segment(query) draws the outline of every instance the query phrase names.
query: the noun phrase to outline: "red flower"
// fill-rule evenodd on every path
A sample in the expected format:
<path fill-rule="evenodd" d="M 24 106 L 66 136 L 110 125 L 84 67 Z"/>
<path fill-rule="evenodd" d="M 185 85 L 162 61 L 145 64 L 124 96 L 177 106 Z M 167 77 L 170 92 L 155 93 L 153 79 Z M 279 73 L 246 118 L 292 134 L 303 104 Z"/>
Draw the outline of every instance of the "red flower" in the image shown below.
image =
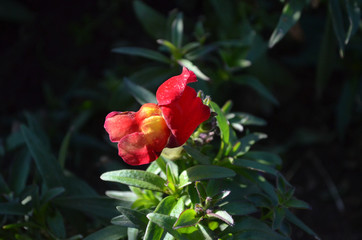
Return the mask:
<path fill-rule="evenodd" d="M 158 88 L 156 95 L 158 105 L 151 103 L 144 104 L 138 112 L 112 112 L 107 115 L 104 126 L 112 142 L 118 142 L 118 153 L 123 159 L 127 163 L 131 165 L 140 165 L 149 163 L 157 159 L 165 147 L 177 147 L 183 145 L 200 123 L 208 119 L 210 115 L 210 111 L 209 107 L 203 104 L 201 99 L 197 95 L 195 90 L 186 84 L 197 81 L 195 74 L 184 67 L 182 73 L 169 79 Z"/>

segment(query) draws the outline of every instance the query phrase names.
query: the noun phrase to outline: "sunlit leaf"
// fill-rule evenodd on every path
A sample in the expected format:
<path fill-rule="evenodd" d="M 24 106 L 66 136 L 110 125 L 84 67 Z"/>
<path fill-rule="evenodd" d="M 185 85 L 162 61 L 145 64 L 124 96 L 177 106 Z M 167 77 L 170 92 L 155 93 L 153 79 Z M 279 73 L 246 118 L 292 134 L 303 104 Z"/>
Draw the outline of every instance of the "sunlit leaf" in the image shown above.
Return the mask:
<path fill-rule="evenodd" d="M 117 182 L 119 183 L 126 184 L 132 186 L 161 192 L 165 191 L 166 187 L 165 188 L 166 182 L 166 181 L 157 175 L 152 173 L 140 170 L 117 170 L 119 171 L 115 171 L 107 172 L 101 175 L 101 179 L 105 181 Z"/>
<path fill-rule="evenodd" d="M 197 77 L 203 80 L 205 80 L 207 81 L 211 79 L 203 73 L 196 65 L 189 60 L 187 59 L 181 59 L 177 62 L 182 66 L 187 68 L 191 71 L 194 72 Z"/>
<path fill-rule="evenodd" d="M 179 177 L 179 182 L 180 188 L 185 186 L 195 181 L 210 179 L 224 178 L 231 177 L 235 176 L 235 172 L 232 170 L 228 168 L 218 166 L 210 165 L 198 165 L 187 169 L 182 172 Z"/>
<path fill-rule="evenodd" d="M 300 19 L 301 13 L 305 3 L 305 0 L 292 0 L 288 2 L 287 2 L 284 7 L 278 23 L 269 40 L 269 47 L 272 48 L 275 44 L 281 40 L 293 25 Z"/>

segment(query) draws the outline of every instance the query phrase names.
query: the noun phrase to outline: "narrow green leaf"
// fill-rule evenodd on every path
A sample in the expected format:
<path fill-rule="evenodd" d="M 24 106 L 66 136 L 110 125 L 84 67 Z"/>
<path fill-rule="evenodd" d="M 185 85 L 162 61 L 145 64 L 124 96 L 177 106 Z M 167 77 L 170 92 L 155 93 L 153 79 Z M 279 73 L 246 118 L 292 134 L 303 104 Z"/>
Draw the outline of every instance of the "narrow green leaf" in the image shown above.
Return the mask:
<path fill-rule="evenodd" d="M 117 206 L 117 210 L 127 217 L 131 222 L 137 226 L 142 229 L 145 229 L 147 225 L 148 221 L 145 214 L 137 210 L 132 209 L 120 206 Z"/>
<path fill-rule="evenodd" d="M 274 209 L 273 214 L 273 221 L 272 228 L 275 229 L 280 229 L 283 221 L 285 217 L 285 208 L 283 207 L 278 207 Z"/>
<path fill-rule="evenodd" d="M 134 192 L 128 191 L 106 191 L 106 193 L 105 193 L 108 197 L 120 200 L 125 201 L 133 202 L 138 199 L 138 197 Z"/>
<path fill-rule="evenodd" d="M 177 203 L 176 199 L 172 196 L 168 196 L 162 200 L 156 208 L 154 212 L 155 213 L 169 215 L 172 210 L 176 204 Z M 163 228 L 159 227 L 158 225 L 151 221 L 149 221 L 146 230 L 145 235 L 143 239 L 146 240 L 157 240 L 161 239 L 162 236 L 164 231 Z"/>
<path fill-rule="evenodd" d="M 125 86 L 130 93 L 137 101 L 139 103 L 142 105 L 146 103 L 156 103 L 157 105 L 157 101 L 155 95 L 146 89 L 132 82 L 127 78 L 124 78 L 124 80 Z"/>
<path fill-rule="evenodd" d="M 238 112 L 234 112 L 226 115 L 226 117 L 232 125 L 234 123 L 239 123 L 242 125 L 264 126 L 268 123 L 263 119 L 248 113 Z"/>
<path fill-rule="evenodd" d="M 307 209 L 311 209 L 310 205 L 307 203 L 294 197 L 290 198 L 287 202 L 286 200 L 285 205 L 287 207 L 296 208 Z"/>
<path fill-rule="evenodd" d="M 257 212 L 258 210 L 252 203 L 245 201 L 239 200 L 241 201 L 234 201 L 230 202 L 222 207 L 222 209 L 223 209 L 232 215 L 238 215 L 243 216 L 241 215 L 246 215 Z"/>
<path fill-rule="evenodd" d="M 285 211 L 285 216 L 287 220 L 294 224 L 301 229 L 311 235 L 318 240 L 320 239 L 315 232 L 306 225 L 298 218 L 292 213 L 287 209 Z"/>
<path fill-rule="evenodd" d="M 140 227 L 136 225 L 132 222 L 124 215 L 119 215 L 121 216 L 117 216 L 111 219 L 111 223 L 115 225 L 117 225 L 121 227 L 128 228 L 136 228 Z"/>
<path fill-rule="evenodd" d="M 188 43 L 184 46 L 182 48 L 182 52 L 185 53 L 186 53 L 192 50 L 201 46 L 199 42 L 192 42 Z"/>
<path fill-rule="evenodd" d="M 278 171 L 271 167 L 266 165 L 252 160 L 244 159 L 234 159 L 233 162 L 234 165 L 247 168 L 248 169 L 264 172 L 274 175 L 275 175 L 279 172 Z"/>
<path fill-rule="evenodd" d="M 23 125 L 21 127 L 21 131 L 25 140 L 27 146 L 31 154 L 35 161 L 36 166 L 46 185 L 51 188 L 54 187 L 62 186 L 62 182 L 63 176 L 61 168 L 58 161 L 55 158 L 50 151 L 46 148 L 44 143 L 30 129 Z"/>
<path fill-rule="evenodd" d="M 160 53 L 156 51 L 148 49 L 136 47 L 120 47 L 118 48 L 112 49 L 112 52 L 116 53 L 129 55 L 142 57 L 160 62 L 165 63 L 170 63 L 170 61 L 167 57 Z"/>
<path fill-rule="evenodd" d="M 161 172 L 161 168 L 158 165 L 156 161 L 154 161 L 147 167 L 146 171 L 149 172 L 150 172 L 157 175 Z"/>
<path fill-rule="evenodd" d="M 60 197 L 53 200 L 53 203 L 58 206 L 70 209 L 81 211 L 86 214 L 92 216 L 96 216 L 102 218 L 109 219 L 117 215 L 116 206 L 119 206 L 123 202 L 112 199 L 105 197 Z"/>
<path fill-rule="evenodd" d="M 17 132 L 12 132 L 6 139 L 6 143 L 5 145 L 7 150 L 10 151 L 11 151 L 19 147 L 25 143 L 23 136 L 21 131 L 15 131 Z"/>
<path fill-rule="evenodd" d="M 334 32 L 337 39 L 340 51 L 339 51 L 341 59 L 342 57 L 343 59 L 345 46 L 346 34 L 344 29 L 344 25 L 342 17 L 342 12 L 341 7 L 339 3 L 339 0 L 330 0 L 329 3 L 329 11 L 330 15 L 333 25 Z"/>
<path fill-rule="evenodd" d="M 165 38 L 166 26 L 166 18 L 158 12 L 153 9 L 147 5 L 142 1 L 138 0 L 137 0 L 133 2 L 133 6 L 137 17 L 145 29 L 148 33 L 149 34 L 156 39 Z"/>
<path fill-rule="evenodd" d="M 210 159 L 211 158 L 206 155 L 205 155 L 196 149 L 188 145 L 184 145 L 183 147 L 190 156 L 194 159 L 201 164 L 208 165 L 211 163 Z"/>
<path fill-rule="evenodd" d="M 288 2 L 287 2 L 284 7 L 278 23 L 269 40 L 269 47 L 272 48 L 275 44 L 281 40 L 293 25 L 300 19 L 301 13 L 305 3 L 305 0 L 292 0 Z"/>
<path fill-rule="evenodd" d="M 194 72 L 197 77 L 203 80 L 208 81 L 211 79 L 207 76 L 195 65 L 190 60 L 186 59 L 181 59 L 177 62 L 182 66 L 188 68 L 189 70 Z"/>
<path fill-rule="evenodd" d="M 169 215 L 174 217 L 178 218 L 180 214 L 184 211 L 185 203 L 183 198 L 179 198 L 176 204 L 171 211 Z"/>
<path fill-rule="evenodd" d="M 61 214 L 58 210 L 55 210 L 54 214 L 51 215 L 47 215 L 47 220 L 46 218 L 47 224 L 51 232 L 57 237 L 61 239 L 63 239 L 66 237 L 66 233 L 63 216 Z"/>
<path fill-rule="evenodd" d="M 268 195 L 269 195 L 269 200 L 271 200 L 274 207 L 275 206 L 278 204 L 278 197 L 275 190 L 274 186 L 267 181 L 263 176 L 256 174 L 249 174 L 251 175 L 248 175 L 252 177 L 254 182 Z"/>
<path fill-rule="evenodd" d="M 223 221 L 229 225 L 232 226 L 234 225 L 234 221 L 232 217 L 228 212 L 221 210 L 218 211 L 214 213 L 208 213 L 207 215 L 208 217 L 212 217 L 217 218 Z"/>
<path fill-rule="evenodd" d="M 156 213 L 151 213 L 147 215 L 147 217 L 148 219 L 164 229 L 173 236 L 177 239 L 184 240 L 188 240 L 187 238 L 181 235 L 182 234 L 173 229 L 173 226 L 177 219 L 177 218 L 172 216 Z"/>
<path fill-rule="evenodd" d="M 181 188 L 195 181 L 203 180 L 208 179 L 212 179 L 223 178 L 232 177 L 236 175 L 234 171 L 228 168 L 218 166 L 210 165 L 199 165 L 192 167 L 185 170 L 180 174 L 179 179 L 179 187 Z"/>
<path fill-rule="evenodd" d="M 250 150 L 251 146 L 255 144 L 258 141 L 267 138 L 267 135 L 263 133 L 251 133 L 245 136 L 240 139 L 240 147 L 239 147 L 233 150 L 236 154 L 236 156 L 241 156 L 248 152 Z"/>
<path fill-rule="evenodd" d="M 172 24 L 171 35 L 172 42 L 177 48 L 181 48 L 182 44 L 183 30 L 183 15 L 182 13 L 178 13 Z"/>
<path fill-rule="evenodd" d="M 24 148 L 23 149 L 17 152 L 15 156 L 15 160 L 11 166 L 10 175 L 10 180 L 9 180 L 11 188 L 16 194 L 20 193 L 25 187 L 27 179 L 29 175 L 31 159 L 28 149 Z"/>
<path fill-rule="evenodd" d="M 61 145 L 58 156 L 58 162 L 59 162 L 61 167 L 64 169 L 65 162 L 68 152 L 68 150 L 72 134 L 73 131 L 71 129 L 66 135 L 63 140 L 61 144 Z"/>
<path fill-rule="evenodd" d="M 166 181 L 157 175 L 152 173 L 140 170 L 118 170 L 120 171 L 115 171 L 107 172 L 101 175 L 101 179 L 105 181 L 117 182 L 120 183 L 132 186 L 156 191 L 163 192 L 166 190 Z"/>
<path fill-rule="evenodd" d="M 0 203 L 0 215 L 26 215 L 27 212 L 30 211 L 30 207 L 25 205 L 20 204 L 20 203 L 11 202 L 9 203 Z"/>
<path fill-rule="evenodd" d="M 139 230 L 140 229 L 134 228 L 128 228 L 127 231 L 128 240 L 138 240 Z"/>
<path fill-rule="evenodd" d="M 249 151 L 243 156 L 248 159 L 252 159 L 260 163 L 268 165 L 277 166 L 281 165 L 282 163 L 282 161 L 280 157 L 276 154 L 268 152 L 260 151 Z"/>
<path fill-rule="evenodd" d="M 178 218 L 173 227 L 173 229 L 177 229 L 186 227 L 195 226 L 202 218 L 201 216 L 197 216 L 197 214 L 195 210 L 193 209 L 185 209 Z"/>
<path fill-rule="evenodd" d="M 108 226 L 106 227 L 101 229 L 84 238 L 84 240 L 102 240 L 100 239 L 109 240 L 117 240 L 121 238 L 123 238 L 127 236 L 127 228 L 116 226 Z"/>
<path fill-rule="evenodd" d="M 46 203 L 58 196 L 62 194 L 65 190 L 63 187 L 56 187 L 58 188 L 53 188 L 48 190 L 41 199 L 42 203 Z"/>
<path fill-rule="evenodd" d="M 217 46 L 215 45 L 206 45 L 208 46 L 203 46 L 194 50 L 191 51 L 185 54 L 185 58 L 191 61 L 196 60 L 213 51 L 217 49 Z"/>
<path fill-rule="evenodd" d="M 210 102 L 210 105 L 213 111 L 215 111 L 217 115 L 216 117 L 218 125 L 220 129 L 221 135 L 221 137 L 224 143 L 228 144 L 229 143 L 230 135 L 229 125 L 227 120 L 224 114 L 221 110 L 219 106 L 215 103 L 214 102 Z"/>
<path fill-rule="evenodd" d="M 266 99 L 275 105 L 279 105 L 279 103 L 278 101 L 268 89 L 255 77 L 250 75 L 245 75 L 237 77 L 236 77 L 231 80 L 234 82 L 242 85 L 246 85 L 252 88 L 259 94 Z"/>
<path fill-rule="evenodd" d="M 349 25 L 346 36 L 345 43 L 347 45 L 352 36 L 356 33 L 360 24 L 361 15 L 361 11 L 357 1 L 355 0 L 345 0 L 346 7 L 349 21 Z"/>
<path fill-rule="evenodd" d="M 5 180 L 2 175 L 1 173 L 0 175 L 0 193 L 3 194 L 5 193 L 6 194 L 10 192 L 10 190 Z"/>

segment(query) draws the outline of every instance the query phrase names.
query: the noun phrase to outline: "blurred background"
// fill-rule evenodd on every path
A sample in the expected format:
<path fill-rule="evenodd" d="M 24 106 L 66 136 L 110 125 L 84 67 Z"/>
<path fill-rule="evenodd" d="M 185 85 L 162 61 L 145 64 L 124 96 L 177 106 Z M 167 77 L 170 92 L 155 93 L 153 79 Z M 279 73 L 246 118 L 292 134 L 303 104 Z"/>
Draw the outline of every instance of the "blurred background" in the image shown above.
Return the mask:
<path fill-rule="evenodd" d="M 72 1 L 24 1 L 3 0 L 0 4 L 0 60 L 0 103 L 0 163 L 1 181 L 10 183 L 15 168 L 30 168 L 22 185 L 35 184 L 39 178 L 30 171 L 35 167 L 17 155 L 22 143 L 16 135 L 23 123 L 33 124 L 34 129 L 42 128 L 42 138 L 53 154 L 63 161 L 63 166 L 80 179 L 85 180 L 101 197 L 107 187 L 98 179 L 102 172 L 126 167 L 108 142 L 103 127 L 104 118 L 109 111 L 136 110 L 139 106 L 130 94 L 130 84 L 125 78 L 154 92 L 159 84 L 168 78 L 181 72 L 181 64 L 196 72 L 200 81 L 195 85 L 220 105 L 231 99 L 235 111 L 250 113 L 266 121 L 255 129 L 269 136 L 254 147 L 278 153 L 283 159 L 281 171 L 296 189 L 296 196 L 311 204 L 312 210 L 302 210 L 296 214 L 323 239 L 362 239 L 362 193 L 360 184 L 362 180 L 362 37 L 359 11 L 360 1 L 281 1 L 260 0 L 230 1 L 205 0 L 197 1 L 128 1 L 124 0 Z M 310 239 L 305 233 L 296 229 L 292 239 Z M 172 29 L 178 29 L 182 34 L 175 35 Z"/>

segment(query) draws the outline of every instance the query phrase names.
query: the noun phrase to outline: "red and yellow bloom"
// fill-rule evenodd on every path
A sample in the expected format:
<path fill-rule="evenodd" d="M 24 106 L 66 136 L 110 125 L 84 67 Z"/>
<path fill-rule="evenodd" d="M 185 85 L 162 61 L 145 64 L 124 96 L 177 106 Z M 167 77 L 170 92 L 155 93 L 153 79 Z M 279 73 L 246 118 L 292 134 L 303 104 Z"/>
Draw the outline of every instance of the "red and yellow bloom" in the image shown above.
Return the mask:
<path fill-rule="evenodd" d="M 186 84 L 197 81 L 195 74 L 184 67 L 182 73 L 167 80 L 159 87 L 156 93 L 156 98 L 159 104 L 149 103 L 142 105 L 138 112 L 112 112 L 107 115 L 104 126 L 112 142 L 118 142 L 118 153 L 123 159 L 127 163 L 131 165 L 140 165 L 149 163 L 157 159 L 165 147 L 177 147 L 183 145 L 191 135 L 198 125 L 209 118 L 210 114 L 210 110 L 208 106 L 204 105 L 201 99 L 197 95 L 195 90 Z"/>

